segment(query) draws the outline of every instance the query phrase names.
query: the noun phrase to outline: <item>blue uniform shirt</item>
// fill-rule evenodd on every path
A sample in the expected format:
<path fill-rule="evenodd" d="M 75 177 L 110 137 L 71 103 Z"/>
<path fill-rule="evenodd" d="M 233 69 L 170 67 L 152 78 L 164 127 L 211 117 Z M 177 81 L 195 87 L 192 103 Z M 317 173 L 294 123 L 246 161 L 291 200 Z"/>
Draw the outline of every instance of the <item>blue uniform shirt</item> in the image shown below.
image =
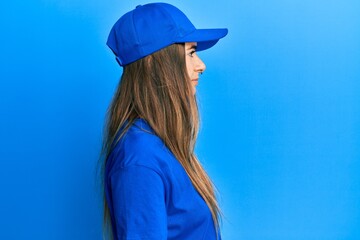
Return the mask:
<path fill-rule="evenodd" d="M 150 126 L 142 119 L 137 119 L 127 132 L 117 144 L 110 154 L 106 165 L 105 176 L 105 192 L 113 225 L 114 239 L 134 239 L 160 240 L 164 239 L 175 240 L 216 240 L 216 233 L 210 210 L 205 202 L 195 189 L 184 169 L 160 138 L 156 136 Z"/>

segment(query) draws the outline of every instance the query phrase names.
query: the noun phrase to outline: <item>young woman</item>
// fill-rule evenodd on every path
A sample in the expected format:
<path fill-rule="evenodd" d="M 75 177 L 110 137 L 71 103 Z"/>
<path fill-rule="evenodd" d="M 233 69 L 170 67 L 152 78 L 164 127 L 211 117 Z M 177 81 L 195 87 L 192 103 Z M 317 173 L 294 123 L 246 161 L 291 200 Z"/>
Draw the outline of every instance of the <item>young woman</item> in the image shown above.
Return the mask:
<path fill-rule="evenodd" d="M 195 52 L 212 47 L 218 40 L 227 34 L 227 29 L 196 29 L 186 16 L 174 6 L 163 3 L 152 3 L 138 7 L 122 16 L 115 24 L 110 33 L 107 44 L 115 55 L 118 62 L 123 68 L 121 80 L 109 108 L 105 131 L 103 151 L 105 160 L 103 164 L 104 196 L 104 222 L 110 233 L 110 238 L 119 239 L 156 239 L 207 240 L 220 239 L 219 226 L 219 210 L 212 183 L 194 153 L 194 149 L 198 131 L 199 119 L 195 94 L 200 74 L 204 72 L 205 65 Z"/>

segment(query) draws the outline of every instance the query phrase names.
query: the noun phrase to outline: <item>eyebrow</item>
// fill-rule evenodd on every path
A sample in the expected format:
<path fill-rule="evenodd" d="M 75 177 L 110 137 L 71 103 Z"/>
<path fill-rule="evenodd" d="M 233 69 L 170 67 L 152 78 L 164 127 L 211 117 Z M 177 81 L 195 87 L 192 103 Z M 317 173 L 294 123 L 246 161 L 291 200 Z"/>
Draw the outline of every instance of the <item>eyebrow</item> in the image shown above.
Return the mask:
<path fill-rule="evenodd" d="M 195 50 L 197 49 L 197 45 L 190 45 L 192 46 L 187 49 L 190 50 L 192 49 Z"/>

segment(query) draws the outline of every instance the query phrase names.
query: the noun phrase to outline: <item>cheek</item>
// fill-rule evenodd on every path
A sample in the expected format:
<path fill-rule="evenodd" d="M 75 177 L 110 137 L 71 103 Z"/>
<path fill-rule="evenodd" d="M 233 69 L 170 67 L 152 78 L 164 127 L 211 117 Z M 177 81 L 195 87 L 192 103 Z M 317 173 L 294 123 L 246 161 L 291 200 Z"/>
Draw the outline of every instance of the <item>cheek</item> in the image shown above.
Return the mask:
<path fill-rule="evenodd" d="M 191 60 L 187 60 L 186 63 L 187 72 L 189 76 L 190 77 L 191 77 L 194 71 L 193 70 L 193 64 Z"/>

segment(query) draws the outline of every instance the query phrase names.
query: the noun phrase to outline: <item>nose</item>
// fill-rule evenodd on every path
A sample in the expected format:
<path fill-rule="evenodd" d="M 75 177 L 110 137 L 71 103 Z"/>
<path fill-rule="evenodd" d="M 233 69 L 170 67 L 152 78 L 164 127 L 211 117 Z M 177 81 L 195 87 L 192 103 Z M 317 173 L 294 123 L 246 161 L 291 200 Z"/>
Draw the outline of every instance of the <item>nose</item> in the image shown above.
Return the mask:
<path fill-rule="evenodd" d="M 205 71 L 206 67 L 206 65 L 204 63 L 200 58 L 200 57 L 197 56 L 197 60 L 195 68 L 195 71 L 201 73 Z"/>

